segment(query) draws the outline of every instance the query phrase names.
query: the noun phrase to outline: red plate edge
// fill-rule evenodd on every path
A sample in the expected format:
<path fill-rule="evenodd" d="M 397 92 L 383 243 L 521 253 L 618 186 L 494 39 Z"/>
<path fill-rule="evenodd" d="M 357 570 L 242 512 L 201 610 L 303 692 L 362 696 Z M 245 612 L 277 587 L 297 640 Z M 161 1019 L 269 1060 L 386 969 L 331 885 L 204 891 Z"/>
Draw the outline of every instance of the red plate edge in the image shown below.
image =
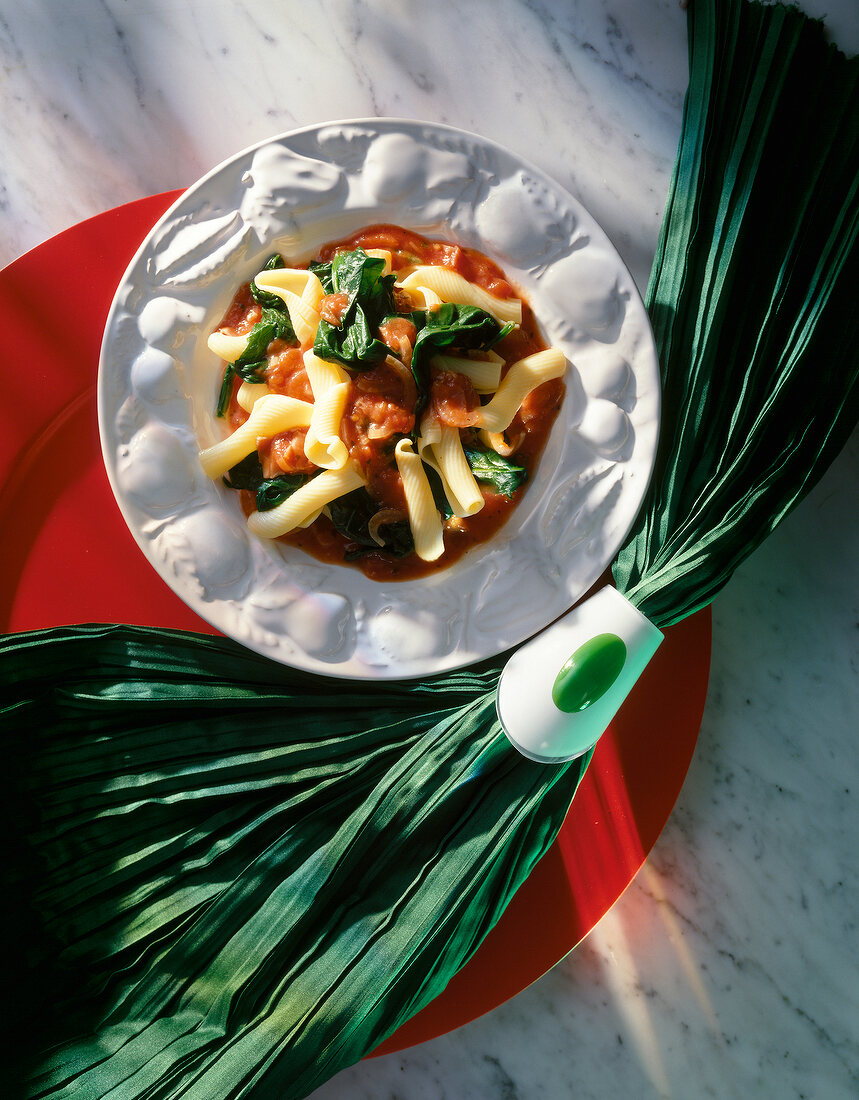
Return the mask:
<path fill-rule="evenodd" d="M 148 564 L 124 524 L 107 481 L 98 438 L 95 385 L 103 329 L 117 285 L 146 234 L 182 190 L 143 198 L 94 216 L 39 245 L 0 272 L 0 324 L 27 370 L 7 378 L 13 399 L 4 403 L 4 430 L 0 435 L 0 555 L 4 567 L 0 589 L 0 628 L 10 632 L 75 622 L 116 621 L 217 633 L 181 602 Z M 711 646 L 711 616 L 708 608 L 665 631 L 665 641 L 599 745 L 557 839 L 472 959 L 439 996 L 380 1046 L 375 1055 L 396 1051 L 452 1030 L 493 1009 L 535 981 L 573 949 L 617 900 L 641 867 L 672 812 L 693 755 L 706 697 Z M 45 286 L 62 277 L 65 290 L 45 307 Z M 39 474 L 39 492 L 32 492 L 33 474 Z"/>

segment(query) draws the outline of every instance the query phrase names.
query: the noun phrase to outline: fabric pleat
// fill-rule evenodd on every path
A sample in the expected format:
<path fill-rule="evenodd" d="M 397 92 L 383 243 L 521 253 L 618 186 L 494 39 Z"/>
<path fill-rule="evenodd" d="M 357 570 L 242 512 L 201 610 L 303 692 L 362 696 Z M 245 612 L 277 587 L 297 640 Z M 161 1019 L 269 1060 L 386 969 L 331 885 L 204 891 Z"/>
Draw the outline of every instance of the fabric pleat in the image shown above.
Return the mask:
<path fill-rule="evenodd" d="M 710 602 L 736 569 L 815 484 L 855 428 L 859 414 L 859 314 L 854 305 L 859 276 L 859 112 L 859 59 L 848 60 L 824 40 L 821 27 L 796 9 L 730 0 L 696 2 L 690 8 L 690 75 L 679 148 L 646 299 L 660 355 L 664 395 L 660 446 L 651 489 L 635 528 L 612 568 L 616 586 L 658 626 L 668 626 Z"/>
<path fill-rule="evenodd" d="M 339 1068 L 357 1061 L 438 994 L 475 951 L 558 831 L 588 761 L 547 770 L 512 751 L 497 724 L 494 696 L 498 663 L 421 682 L 378 685 L 328 680 L 287 670 L 225 639 L 117 625 L 61 628 L 4 637 L 0 643 L 4 742 L 12 765 L 5 803 L 19 830 L 25 816 L 29 859 L 12 887 L 39 920 L 21 931 L 27 946 L 22 985 L 51 991 L 49 1007 L 34 997 L 26 1031 L 67 1040 L 50 1056 L 39 1056 L 29 1096 L 165 1097 L 304 1096 Z"/>
<path fill-rule="evenodd" d="M 4 1071 L 26 1097 L 70 1100 L 298 1100 L 372 1050 L 445 988 L 475 951 L 556 836 L 590 758 L 556 767 L 529 762 L 510 747 L 496 721 L 495 691 L 503 659 L 422 681 L 376 684 L 329 680 L 289 670 L 222 638 L 118 625 L 61 627 L 0 638 L 0 727 L 7 766 L 1 811 L 9 848 L 7 895 L 14 930 L 6 940 L 13 1042 L 19 1054 Z M 655 472 L 645 505 L 613 568 L 616 585 L 660 627 L 707 605 L 735 569 L 815 483 L 857 422 L 857 311 L 857 66 L 824 42 L 820 26 L 791 9 L 742 0 L 694 0 L 689 13 L 690 77 L 679 147 L 647 298 L 662 369 L 664 415 Z"/>

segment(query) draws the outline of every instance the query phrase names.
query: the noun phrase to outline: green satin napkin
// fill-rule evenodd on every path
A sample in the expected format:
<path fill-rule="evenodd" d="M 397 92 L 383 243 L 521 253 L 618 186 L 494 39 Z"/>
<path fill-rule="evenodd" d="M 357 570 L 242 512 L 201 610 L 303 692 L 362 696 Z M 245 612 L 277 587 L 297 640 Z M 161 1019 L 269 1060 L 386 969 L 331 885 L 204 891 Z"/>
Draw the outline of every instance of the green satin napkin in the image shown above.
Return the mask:
<path fill-rule="evenodd" d="M 662 433 L 650 493 L 632 536 L 613 569 L 616 584 L 643 612 L 660 625 L 675 622 L 708 603 L 737 568 L 812 487 L 847 440 L 859 417 L 859 315 L 855 303 L 859 274 L 859 59 L 848 60 L 823 38 L 822 27 L 791 8 L 730 0 L 694 0 L 689 13 L 690 76 L 679 148 L 646 299 L 660 357 L 663 385 Z"/>
<path fill-rule="evenodd" d="M 30 1027 L 37 1036 L 85 1034 L 98 1020 L 98 1038 L 41 1059 L 35 1095 L 116 1096 L 302 1096 L 340 1067 L 358 1060 L 442 990 L 483 939 L 560 827 L 585 763 L 545 770 L 510 750 L 494 716 L 495 667 L 457 672 L 423 683 L 378 685 L 326 680 L 284 669 L 228 640 L 127 626 L 83 626 L 7 637 L 2 646 L 7 745 L 18 762 L 14 805 L 38 812 L 27 839 L 35 858 L 14 890 L 39 916 L 39 928 L 20 928 L 30 950 L 19 1003 L 30 993 Z"/>
<path fill-rule="evenodd" d="M 417 683 L 360 685 L 294 673 L 222 639 L 118 625 L 63 627 L 0 640 L 0 715 L 8 772 L 3 808 L 11 850 L 9 962 L 19 970 L 6 997 L 15 1007 L 17 1064 L 25 1095 L 73 1100 L 297 1100 L 367 1053 L 437 994 L 473 953 L 559 830 L 588 760 L 548 767 L 523 759 L 508 745 L 495 718 L 494 693 L 502 660 Z M 855 105 L 857 65 L 824 44 L 820 28 L 796 11 L 737 0 L 694 0 L 689 16 L 690 78 L 680 144 L 647 299 L 663 370 L 664 416 L 655 478 L 635 528 L 613 567 L 616 585 L 659 626 L 670 624 L 709 602 L 739 564 L 818 479 L 857 421 L 859 402 L 855 297 L 859 159 Z"/>

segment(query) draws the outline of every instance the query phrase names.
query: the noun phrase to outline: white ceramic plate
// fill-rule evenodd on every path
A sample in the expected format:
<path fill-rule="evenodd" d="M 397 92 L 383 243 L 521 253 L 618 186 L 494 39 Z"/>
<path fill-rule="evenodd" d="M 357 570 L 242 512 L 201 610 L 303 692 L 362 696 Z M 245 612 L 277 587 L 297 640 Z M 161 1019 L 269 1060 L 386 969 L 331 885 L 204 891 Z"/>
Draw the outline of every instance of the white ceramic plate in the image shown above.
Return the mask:
<path fill-rule="evenodd" d="M 313 672 L 353 678 L 404 678 L 435 673 L 498 654 L 531 636 L 571 606 L 607 567 L 633 522 L 652 471 L 659 417 L 658 365 L 648 319 L 631 277 L 602 230 L 578 202 L 540 172 L 494 143 L 452 128 L 394 118 L 331 122 L 286 134 L 238 153 L 185 192 L 149 233 L 118 288 L 106 326 L 99 371 L 99 421 L 107 473 L 127 524 L 152 566 L 189 606 L 223 633 L 278 661 Z M 563 348 L 570 362 L 566 398 L 535 475 L 512 517 L 494 538 L 433 578 L 393 583 L 375 583 L 354 568 L 321 564 L 293 547 L 258 540 L 247 531 L 237 494 L 204 476 L 196 454 L 224 434 L 213 414 L 221 367 L 205 344 L 235 291 L 275 249 L 295 264 L 312 258 L 321 245 L 375 222 L 390 222 L 477 248 L 494 258 L 529 299 L 547 341 Z"/>

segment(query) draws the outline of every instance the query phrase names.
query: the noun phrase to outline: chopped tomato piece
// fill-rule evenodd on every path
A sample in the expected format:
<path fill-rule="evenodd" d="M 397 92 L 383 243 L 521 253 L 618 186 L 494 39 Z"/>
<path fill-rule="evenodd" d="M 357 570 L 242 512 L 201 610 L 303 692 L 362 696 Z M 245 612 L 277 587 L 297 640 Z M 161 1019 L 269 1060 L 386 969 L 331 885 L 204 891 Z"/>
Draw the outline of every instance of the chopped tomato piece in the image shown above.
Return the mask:
<path fill-rule="evenodd" d="M 379 328 L 380 337 L 384 344 L 392 350 L 407 365 L 411 363 L 412 351 L 417 335 L 417 328 L 407 317 L 392 317 L 385 321 Z"/>
<path fill-rule="evenodd" d="M 321 317 L 329 324 L 335 327 L 339 327 L 349 304 L 349 295 L 345 293 L 335 293 L 325 296 L 319 301 L 318 311 Z"/>
<path fill-rule="evenodd" d="M 270 390 L 300 400 L 313 402 L 313 394 L 300 349 L 275 340 L 269 346 L 268 366 L 266 370 L 266 380 Z"/>
<path fill-rule="evenodd" d="M 273 477 L 281 473 L 311 473 L 316 469 L 315 465 L 306 458 L 304 447 L 308 428 L 301 427 L 287 430 L 272 438 L 269 449 L 268 462 L 263 459 L 263 472 L 266 477 Z"/>
<path fill-rule="evenodd" d="M 472 426 L 477 422 L 480 403 L 479 398 L 470 380 L 465 376 L 455 371 L 439 371 L 432 377 L 430 397 L 433 412 L 437 419 L 443 424 L 453 427 L 462 428 Z"/>

